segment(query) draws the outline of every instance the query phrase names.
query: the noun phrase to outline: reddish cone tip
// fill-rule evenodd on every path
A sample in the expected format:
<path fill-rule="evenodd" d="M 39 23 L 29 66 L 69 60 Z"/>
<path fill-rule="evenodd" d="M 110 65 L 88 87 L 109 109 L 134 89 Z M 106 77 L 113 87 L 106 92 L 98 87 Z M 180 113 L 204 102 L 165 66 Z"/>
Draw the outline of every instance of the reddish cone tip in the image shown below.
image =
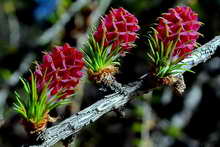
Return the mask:
<path fill-rule="evenodd" d="M 66 43 L 65 45 L 61 46 L 57 46 L 53 48 L 51 52 L 46 53 L 43 57 L 43 63 L 39 65 L 37 65 L 36 70 L 34 73 L 36 77 L 37 85 L 38 90 L 41 91 L 46 83 L 51 80 L 49 87 L 51 90 L 51 95 L 56 95 L 59 91 L 63 95 L 62 98 L 65 98 L 75 93 L 74 89 L 79 82 L 79 80 L 82 76 L 83 74 L 81 71 L 84 65 L 83 58 L 83 54 L 75 48 L 73 48 L 68 44 Z"/>
<path fill-rule="evenodd" d="M 94 37 L 97 42 L 101 43 L 103 38 L 104 38 L 104 46 L 106 47 L 110 45 L 112 45 L 112 50 L 113 50 L 117 47 L 121 47 L 121 49 L 120 53 L 124 53 L 124 51 L 128 51 L 130 49 L 134 46 L 134 43 L 137 38 L 137 33 L 136 33 L 140 28 L 138 24 L 138 21 L 136 17 L 127 11 L 123 8 L 119 8 L 117 9 L 112 9 L 109 14 L 108 14 L 103 18 L 101 23 L 99 25 L 96 32 L 94 32 Z"/>
<path fill-rule="evenodd" d="M 156 29 L 158 33 L 158 38 L 167 46 L 168 42 L 173 40 L 176 41 L 176 39 L 180 39 L 179 40 L 174 51 L 173 56 L 177 56 L 179 57 L 191 52 L 195 47 L 197 43 L 196 42 L 200 35 L 200 33 L 198 33 L 198 31 L 202 23 L 198 21 L 198 14 L 193 11 L 190 7 L 184 6 L 176 6 L 178 7 L 169 9 L 168 13 L 164 13 L 160 18 L 159 16 L 159 22 L 156 28 Z"/>

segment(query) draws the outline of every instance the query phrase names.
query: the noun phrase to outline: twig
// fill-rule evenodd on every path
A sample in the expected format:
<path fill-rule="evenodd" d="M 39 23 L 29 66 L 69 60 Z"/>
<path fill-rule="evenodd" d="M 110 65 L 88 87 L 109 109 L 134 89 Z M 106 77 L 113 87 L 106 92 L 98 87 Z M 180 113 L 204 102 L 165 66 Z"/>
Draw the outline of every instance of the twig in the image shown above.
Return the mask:
<path fill-rule="evenodd" d="M 87 3 L 91 1 L 92 0 L 79 0 L 77 1 L 72 3 L 72 4 L 68 10 L 62 15 L 60 20 L 56 23 L 53 26 L 43 33 L 37 41 L 38 46 L 39 45 L 42 45 L 47 43 L 51 41 L 54 37 L 54 36 L 58 35 L 61 30 L 63 29 L 67 22 L 69 22 L 69 21 L 73 15 L 84 7 Z"/>
<path fill-rule="evenodd" d="M 98 22 L 99 18 L 103 15 L 109 6 L 112 0 L 100 0 L 99 3 L 99 4 L 95 11 L 92 12 L 90 16 L 89 21 L 90 25 L 94 25 Z M 91 27 L 89 27 L 88 29 L 87 27 L 86 33 L 84 33 L 78 37 L 80 38 L 77 39 L 77 48 L 79 48 L 83 47 L 84 43 L 84 41 L 85 43 L 88 37 L 88 35 L 91 31 Z"/>
<path fill-rule="evenodd" d="M 71 135 L 73 135 L 80 131 L 83 128 L 94 122 L 102 116 L 112 110 L 117 109 L 123 106 L 130 100 L 132 96 L 138 94 L 144 90 L 145 92 L 150 90 L 156 86 L 154 79 L 148 75 L 146 75 L 138 81 L 129 84 L 118 89 L 123 89 L 123 91 L 114 93 L 106 96 L 92 105 L 66 119 L 58 124 L 46 130 L 41 134 L 40 134 L 38 139 L 44 140 L 42 141 L 44 142 L 40 145 L 35 145 L 36 147 L 39 146 L 44 147 L 53 145 L 59 141 L 66 138 Z M 185 63 L 186 64 L 185 68 L 190 69 L 200 63 L 205 61 L 210 58 L 210 57 L 217 49 L 219 45 L 220 47 L 220 36 L 215 37 L 215 38 L 204 45 L 200 47 L 193 52 L 191 56 L 189 56 L 180 63 L 181 64 Z"/>
<path fill-rule="evenodd" d="M 189 69 L 190 69 L 195 66 L 199 64 L 199 63 L 206 62 L 210 57 L 211 59 L 211 54 L 212 56 L 215 52 L 217 48 L 220 44 L 220 36 L 216 36 L 216 37 L 207 43 L 202 46 L 198 48 L 194 51 L 192 52 L 191 56 L 189 56 L 180 62 L 179 64 L 181 64 L 188 63 L 182 67 L 184 68 Z"/>
<path fill-rule="evenodd" d="M 9 32 L 10 43 L 13 47 L 17 47 L 19 46 L 20 38 L 20 25 L 18 21 L 16 16 L 13 14 L 9 14 L 8 16 L 8 20 L 9 28 L 10 34 Z"/>
<path fill-rule="evenodd" d="M 150 105 L 151 104 L 149 104 L 145 101 L 143 104 L 144 113 L 142 117 L 142 122 L 143 120 L 142 124 L 141 135 L 140 140 L 143 140 L 140 143 L 140 147 L 152 147 L 153 145 L 151 140 L 150 139 L 150 132 L 151 126 L 152 124 L 148 122 L 154 121 L 152 120 L 155 120 L 155 117 L 153 111 L 152 113 L 152 109 Z"/>

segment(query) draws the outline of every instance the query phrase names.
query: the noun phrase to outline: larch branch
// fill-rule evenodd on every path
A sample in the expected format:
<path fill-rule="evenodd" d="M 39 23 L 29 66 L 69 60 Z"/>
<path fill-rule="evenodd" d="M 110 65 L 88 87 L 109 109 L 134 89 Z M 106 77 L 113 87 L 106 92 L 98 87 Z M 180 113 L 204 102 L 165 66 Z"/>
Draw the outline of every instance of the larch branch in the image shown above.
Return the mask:
<path fill-rule="evenodd" d="M 155 83 L 154 78 L 147 74 L 141 78 L 137 81 L 128 84 L 123 86 L 119 84 L 114 93 L 109 95 L 103 96 L 103 98 L 90 106 L 75 114 L 56 125 L 52 127 L 47 129 L 41 134 L 40 134 L 38 139 L 43 140 L 43 143 L 40 145 L 35 145 L 35 147 L 45 147 L 53 145 L 59 141 L 64 139 L 71 135 L 75 135 L 78 132 L 83 128 L 94 122 L 105 114 L 111 111 L 119 108 L 123 106 L 131 100 L 133 96 L 145 92 L 145 93 L 152 89 L 157 87 L 159 85 Z M 202 62 L 204 62 L 210 58 L 215 52 L 220 45 L 220 36 L 216 36 L 215 38 L 204 45 L 200 47 L 193 51 L 191 55 L 182 60 L 179 64 L 187 64 L 183 67 L 189 69 L 195 66 Z M 181 75 L 184 73 L 182 71 Z"/>

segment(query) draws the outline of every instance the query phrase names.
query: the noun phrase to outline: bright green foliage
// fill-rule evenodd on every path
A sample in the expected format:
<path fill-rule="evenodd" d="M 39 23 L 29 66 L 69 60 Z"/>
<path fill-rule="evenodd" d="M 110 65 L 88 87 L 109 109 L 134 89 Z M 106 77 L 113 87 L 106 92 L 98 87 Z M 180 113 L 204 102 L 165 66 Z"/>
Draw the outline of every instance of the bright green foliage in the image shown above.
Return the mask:
<path fill-rule="evenodd" d="M 176 58 L 172 56 L 174 51 L 176 47 L 177 41 L 178 43 L 178 38 L 175 40 L 170 41 L 166 46 L 165 46 L 163 42 L 158 39 L 157 34 L 158 33 L 153 27 L 153 37 L 152 35 L 148 35 L 151 37 L 148 39 L 148 42 L 150 50 L 148 50 L 147 54 L 147 58 L 149 58 L 151 63 L 153 64 L 154 71 L 157 77 L 165 77 L 174 74 L 176 74 L 182 71 L 187 71 L 191 72 L 193 71 L 183 68 L 183 66 L 187 64 L 176 64 L 178 63 L 186 57 L 186 55 L 179 57 Z"/>
<path fill-rule="evenodd" d="M 164 131 L 167 135 L 177 138 L 179 138 L 183 136 L 183 132 L 182 129 L 174 126 L 168 126 Z"/>
<path fill-rule="evenodd" d="M 91 34 L 89 37 L 87 44 L 86 44 L 82 50 L 84 53 L 84 57 L 85 63 L 88 69 L 92 70 L 93 72 L 97 72 L 111 65 L 113 66 L 115 65 L 119 65 L 119 64 L 118 60 L 120 56 L 120 52 L 119 54 L 121 48 L 120 47 L 116 47 L 113 51 L 111 45 L 106 47 L 104 47 L 104 39 L 101 44 L 95 41 L 94 36 Z"/>
<path fill-rule="evenodd" d="M 36 84 L 36 80 L 32 72 L 31 75 L 31 84 L 30 86 L 29 82 L 22 78 L 20 78 L 20 80 L 22 83 L 23 84 L 24 98 L 21 98 L 21 94 L 20 96 L 16 91 L 15 94 L 16 100 L 13 104 L 13 109 L 17 112 L 26 120 L 31 122 L 35 124 L 39 123 L 40 121 L 44 119 L 45 114 L 49 113 L 51 110 L 57 107 L 62 105 L 67 104 L 70 102 L 69 99 L 61 99 L 62 95 L 54 95 L 50 96 L 50 91 L 48 87 L 49 83 L 50 82 L 47 83 L 39 95 L 38 90 Z"/>

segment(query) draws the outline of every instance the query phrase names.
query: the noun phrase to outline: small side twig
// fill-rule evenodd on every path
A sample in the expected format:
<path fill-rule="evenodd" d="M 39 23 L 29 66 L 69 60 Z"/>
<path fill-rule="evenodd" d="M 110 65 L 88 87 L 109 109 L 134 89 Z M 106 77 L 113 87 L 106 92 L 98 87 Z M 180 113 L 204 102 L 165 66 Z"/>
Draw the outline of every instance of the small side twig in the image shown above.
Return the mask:
<path fill-rule="evenodd" d="M 72 17 L 75 14 L 80 10 L 87 4 L 92 0 L 79 0 L 77 1 L 72 3 L 72 4 L 68 10 L 62 15 L 60 20 L 56 23 L 53 26 L 43 33 L 37 41 L 38 46 L 39 45 L 42 45 L 50 42 L 54 37 L 54 36 L 58 35 L 61 30 L 63 29 L 67 22 L 69 22 L 69 21 Z"/>
<path fill-rule="evenodd" d="M 99 18 L 103 15 L 108 8 L 112 0 L 100 0 L 98 6 L 95 11 L 94 11 L 90 14 L 89 23 L 90 25 L 94 25 L 98 22 Z M 77 48 L 79 48 L 83 47 L 84 43 L 87 39 L 88 38 L 88 34 L 91 32 L 91 28 L 87 28 L 86 32 L 79 36 L 77 40 Z"/>
<path fill-rule="evenodd" d="M 12 85 L 13 86 L 18 83 L 19 79 L 19 75 L 20 76 L 29 69 L 29 67 L 35 57 L 34 56 L 32 53 L 28 53 L 30 54 L 27 54 L 23 61 L 21 63 L 18 69 L 11 75 L 10 79 L 5 82 L 7 83 L 4 83 L 2 87 L 3 87 L 0 91 L 0 126 L 3 125 L 4 117 L 4 108 L 5 108 L 4 106 L 9 93 L 9 89 Z"/>
<path fill-rule="evenodd" d="M 16 16 L 13 14 L 9 14 L 8 17 L 9 31 L 10 31 L 9 36 L 10 40 L 10 44 L 14 47 L 18 47 L 20 42 L 20 36 L 21 38 L 20 33 L 20 25 L 18 21 Z"/>

